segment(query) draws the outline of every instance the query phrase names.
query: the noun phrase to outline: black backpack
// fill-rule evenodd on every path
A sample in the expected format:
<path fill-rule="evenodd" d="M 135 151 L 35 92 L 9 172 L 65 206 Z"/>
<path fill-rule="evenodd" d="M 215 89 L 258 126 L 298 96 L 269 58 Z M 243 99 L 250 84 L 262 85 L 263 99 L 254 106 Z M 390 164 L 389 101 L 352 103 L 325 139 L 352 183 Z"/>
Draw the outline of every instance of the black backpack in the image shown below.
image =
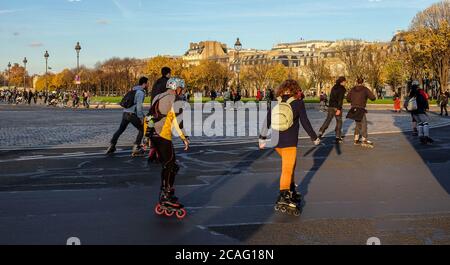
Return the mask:
<path fill-rule="evenodd" d="M 128 93 L 124 96 L 119 104 L 122 107 L 127 109 L 130 108 L 135 105 L 135 102 L 136 90 L 131 90 L 133 91 L 126 92 Z"/>

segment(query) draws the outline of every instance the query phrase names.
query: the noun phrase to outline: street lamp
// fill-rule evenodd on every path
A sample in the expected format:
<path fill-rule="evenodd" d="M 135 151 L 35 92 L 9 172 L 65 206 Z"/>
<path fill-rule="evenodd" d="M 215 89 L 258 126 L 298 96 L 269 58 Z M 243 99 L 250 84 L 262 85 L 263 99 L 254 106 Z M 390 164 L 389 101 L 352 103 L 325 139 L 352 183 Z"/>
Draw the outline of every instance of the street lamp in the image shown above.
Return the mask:
<path fill-rule="evenodd" d="M 23 61 L 24 65 L 24 77 L 23 75 L 24 81 L 24 91 L 26 88 L 26 66 L 28 62 L 26 56 Z"/>
<path fill-rule="evenodd" d="M 8 91 L 10 88 L 10 74 L 11 66 L 12 66 L 10 62 L 9 62 L 7 66 L 8 68 Z"/>
<path fill-rule="evenodd" d="M 77 77 L 76 79 L 77 91 L 79 91 L 80 80 L 79 71 L 79 59 L 81 48 L 80 44 L 78 41 L 75 47 L 75 49 L 77 53 Z"/>
<path fill-rule="evenodd" d="M 242 49 L 242 45 L 239 38 L 238 37 L 234 47 L 236 51 L 237 65 L 236 73 L 237 71 L 238 77 L 238 91 L 240 91 L 240 66 L 239 53 Z"/>
<path fill-rule="evenodd" d="M 48 75 L 47 77 L 48 73 L 48 58 L 50 57 L 48 51 L 46 51 L 44 55 L 44 57 L 46 61 L 46 74 L 45 72 L 46 78 L 45 76 L 46 84 L 46 91 L 48 91 Z"/>

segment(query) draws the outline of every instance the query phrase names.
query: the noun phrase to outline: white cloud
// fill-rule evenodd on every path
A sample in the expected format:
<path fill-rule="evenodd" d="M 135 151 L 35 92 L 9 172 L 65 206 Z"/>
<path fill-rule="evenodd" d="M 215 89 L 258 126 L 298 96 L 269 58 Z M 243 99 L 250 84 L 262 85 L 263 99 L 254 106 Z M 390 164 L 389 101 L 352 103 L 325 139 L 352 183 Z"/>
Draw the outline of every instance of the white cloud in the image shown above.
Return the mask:
<path fill-rule="evenodd" d="M 68 2 L 73 3 L 78 2 L 82 2 L 82 0 L 67 0 Z"/>
<path fill-rule="evenodd" d="M 43 43 L 39 42 L 31 42 L 33 43 L 29 44 L 29 47 L 35 48 L 40 47 L 44 46 L 43 45 Z"/>

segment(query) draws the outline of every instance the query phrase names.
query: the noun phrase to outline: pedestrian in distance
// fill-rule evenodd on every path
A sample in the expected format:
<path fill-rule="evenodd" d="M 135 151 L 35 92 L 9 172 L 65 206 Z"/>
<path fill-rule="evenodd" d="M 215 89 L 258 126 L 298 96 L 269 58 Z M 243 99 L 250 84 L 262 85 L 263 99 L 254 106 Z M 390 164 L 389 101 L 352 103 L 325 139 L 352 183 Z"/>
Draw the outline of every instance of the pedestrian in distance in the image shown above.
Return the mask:
<path fill-rule="evenodd" d="M 399 113 L 401 112 L 401 99 L 399 94 L 397 93 L 395 93 L 394 96 L 394 112 Z"/>
<path fill-rule="evenodd" d="M 342 128 L 343 122 L 342 118 L 343 114 L 342 110 L 344 102 L 346 90 L 345 86 L 346 82 L 346 78 L 342 76 L 337 79 L 336 82 L 331 91 L 328 109 L 327 113 L 327 117 L 324 123 L 319 131 L 319 138 L 322 138 L 325 134 L 332 120 L 334 119 L 336 120 L 335 135 L 335 140 L 337 144 L 343 143 L 342 132 Z"/>
<path fill-rule="evenodd" d="M 260 149 L 264 149 L 267 145 L 268 131 L 272 127 L 272 141 L 275 141 L 273 136 L 278 134 L 278 142 L 272 144 L 277 152 L 281 157 L 282 163 L 282 170 L 280 180 L 280 191 L 278 199 L 275 206 L 275 210 L 281 212 L 299 216 L 300 212 L 301 194 L 296 190 L 295 177 L 295 171 L 297 164 L 297 152 L 300 124 L 306 131 L 316 146 L 320 144 L 320 140 L 314 131 L 308 118 L 304 102 L 299 96 L 301 91 L 299 84 L 294 80 L 286 80 L 278 89 L 277 94 L 278 105 L 268 112 L 267 118 L 261 132 L 259 144 Z"/>
<path fill-rule="evenodd" d="M 440 116 L 443 116 L 444 114 L 444 109 L 445 111 L 445 116 L 448 116 L 448 113 L 447 106 L 449 102 L 449 98 L 450 94 L 447 90 L 445 93 L 441 93 L 439 100 L 439 103 L 441 111 Z"/>
<path fill-rule="evenodd" d="M 149 82 L 148 78 L 144 77 L 139 79 L 139 84 L 132 89 L 124 96 L 120 104 L 124 109 L 123 111 L 122 120 L 119 128 L 113 136 L 110 142 L 110 146 L 107 151 L 107 154 L 112 154 L 116 151 L 116 147 L 119 138 L 127 128 L 130 123 L 138 130 L 138 134 L 132 150 L 132 157 L 143 156 L 145 152 L 144 151 L 141 146 L 144 133 L 144 121 L 145 113 L 144 115 L 143 105 L 147 91 L 149 86 L 148 82 Z"/>
<path fill-rule="evenodd" d="M 368 100 L 375 101 L 376 97 L 368 87 L 364 86 L 364 78 L 357 78 L 357 85 L 351 89 L 347 96 L 347 101 L 351 104 L 351 108 L 347 116 L 347 118 L 354 120 L 356 123 L 354 138 L 354 145 L 360 145 L 367 148 L 374 148 L 374 143 L 368 139 L 368 133 L 367 112 L 366 108 Z"/>

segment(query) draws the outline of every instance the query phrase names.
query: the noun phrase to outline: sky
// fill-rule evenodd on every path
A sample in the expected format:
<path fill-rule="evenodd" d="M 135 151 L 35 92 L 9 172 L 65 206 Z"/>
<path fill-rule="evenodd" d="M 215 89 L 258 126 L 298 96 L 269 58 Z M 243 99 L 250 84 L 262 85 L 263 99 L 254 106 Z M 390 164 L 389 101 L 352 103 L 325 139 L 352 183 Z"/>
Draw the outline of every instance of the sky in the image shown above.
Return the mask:
<path fill-rule="evenodd" d="M 244 48 L 271 49 L 276 43 L 303 40 L 335 40 L 349 38 L 363 39 L 371 41 L 389 41 L 397 30 L 407 29 L 414 15 L 432 4 L 437 0 L 157 0 L 0 0 L 0 71 L 6 68 L 8 62 L 21 63 L 26 56 L 28 60 L 27 68 L 31 74 L 42 74 L 45 70 L 45 61 L 43 55 L 47 49 L 50 55 L 49 66 L 55 71 L 76 67 L 76 58 L 75 45 L 79 41 L 82 47 L 80 58 L 80 64 L 92 67 L 97 63 L 112 57 L 124 57 L 147 58 L 158 55 L 181 55 L 185 53 L 190 43 L 205 40 L 218 40 L 231 47 L 239 36 Z"/>

